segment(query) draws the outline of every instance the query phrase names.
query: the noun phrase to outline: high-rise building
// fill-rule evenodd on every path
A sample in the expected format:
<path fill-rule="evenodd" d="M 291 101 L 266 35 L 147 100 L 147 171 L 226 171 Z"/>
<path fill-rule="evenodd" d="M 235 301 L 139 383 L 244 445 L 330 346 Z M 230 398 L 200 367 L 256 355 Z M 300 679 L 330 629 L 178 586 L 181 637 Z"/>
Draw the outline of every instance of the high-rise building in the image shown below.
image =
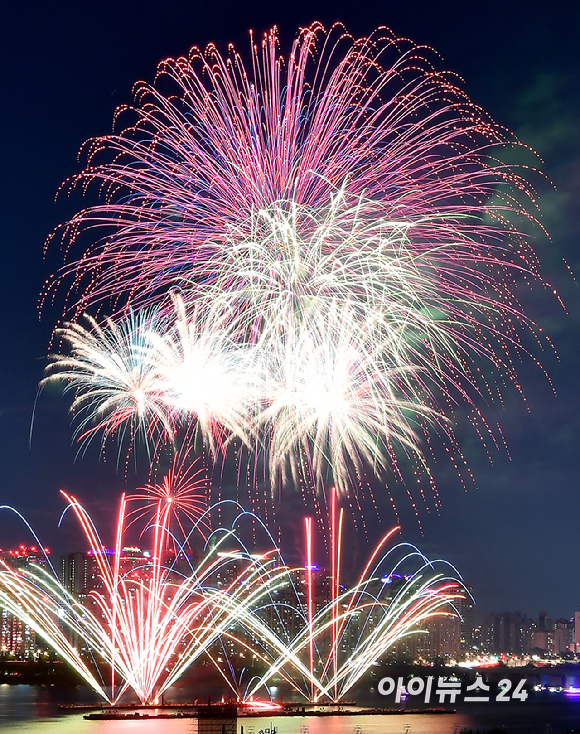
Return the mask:
<path fill-rule="evenodd" d="M 546 655 L 551 655 L 555 654 L 555 625 L 554 621 L 548 618 L 546 611 L 540 611 L 536 628 L 534 630 L 531 635 L 531 644 L 529 652 L 533 654 Z"/>
<path fill-rule="evenodd" d="M 77 552 L 72 554 L 62 555 L 60 561 L 60 581 L 67 590 L 78 598 L 81 598 L 87 594 L 88 580 L 88 557 L 86 553 Z"/>
<path fill-rule="evenodd" d="M 518 611 L 516 612 L 491 613 L 484 615 L 481 636 L 482 651 L 488 654 L 503 655 L 501 654 L 522 655 L 527 647 L 526 638 L 527 618 Z"/>
<path fill-rule="evenodd" d="M 453 614 L 432 617 L 422 622 L 421 627 L 426 633 L 418 633 L 407 636 L 398 642 L 393 650 L 388 653 L 388 657 L 399 662 L 411 662 L 418 661 L 431 662 L 437 660 L 448 660 L 453 658 L 458 659 L 462 656 L 461 639 L 461 619 Z"/>
<path fill-rule="evenodd" d="M 468 652 L 473 650 L 475 644 L 474 633 L 474 602 L 472 594 L 473 589 L 470 584 L 465 584 L 467 593 L 464 593 L 464 596 L 456 601 L 456 606 L 461 616 L 460 625 L 460 644 L 462 652 Z"/>
<path fill-rule="evenodd" d="M 575 647 L 575 652 L 580 655 L 580 610 L 575 612 L 574 619 L 575 639 L 574 637 Z"/>
<path fill-rule="evenodd" d="M 566 619 L 562 618 L 555 621 L 554 638 L 554 650 L 555 654 L 561 656 L 568 655 L 575 652 L 575 638 L 574 619 Z"/>
<path fill-rule="evenodd" d="M 100 590 L 103 586 L 103 580 L 99 565 L 100 556 L 107 556 L 112 560 L 116 551 L 106 548 L 98 550 L 90 550 L 86 552 L 77 552 L 61 556 L 60 577 L 61 582 L 72 594 L 81 599 L 87 596 L 91 591 Z M 119 573 L 122 578 L 132 577 L 142 579 L 146 579 L 150 577 L 152 560 L 149 553 L 136 546 L 130 546 L 122 549 L 119 561 Z"/>
<path fill-rule="evenodd" d="M 0 608 L 0 648 L 2 655 L 10 655 L 20 659 L 29 659 L 36 653 L 37 649 L 35 632 L 27 625 L 4 608 Z M 36 566 L 46 566 L 47 562 L 45 553 L 49 553 L 48 549 L 40 550 L 35 546 L 28 546 L 22 545 L 15 550 L 4 551 L 0 549 L 0 558 L 4 564 L 15 571 L 22 570 L 31 570 Z"/>

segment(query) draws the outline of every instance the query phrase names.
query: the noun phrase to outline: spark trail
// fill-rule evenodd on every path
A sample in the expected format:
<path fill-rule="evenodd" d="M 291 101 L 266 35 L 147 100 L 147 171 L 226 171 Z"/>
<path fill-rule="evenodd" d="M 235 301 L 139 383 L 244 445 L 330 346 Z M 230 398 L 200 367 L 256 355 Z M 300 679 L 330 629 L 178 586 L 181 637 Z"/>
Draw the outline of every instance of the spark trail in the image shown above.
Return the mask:
<path fill-rule="evenodd" d="M 121 498 L 114 549 L 106 550 L 88 514 L 74 497 L 63 492 L 87 539 L 98 582 L 83 601 L 68 590 L 49 569 L 38 564 L 18 569 L 0 561 L 0 605 L 32 628 L 50 646 L 103 698 L 114 704 L 130 688 L 142 703 L 156 702 L 194 663 L 207 656 L 214 664 L 239 700 L 251 700 L 275 675 L 306 700 L 340 699 L 357 683 L 373 661 L 381 658 L 404 637 L 419 632 L 425 620 L 441 614 L 457 614 L 453 602 L 463 594 L 461 582 L 442 573 L 415 548 L 404 543 L 385 550 L 394 530 L 387 534 L 376 548 L 355 586 L 347 589 L 340 584 L 340 563 L 333 565 L 331 598 L 316 607 L 312 602 L 312 550 L 305 570 L 286 567 L 274 545 L 264 552 L 251 552 L 242 542 L 240 521 L 251 516 L 237 507 L 238 515 L 231 528 L 216 528 L 210 536 L 202 560 L 194 566 L 171 530 L 171 516 L 165 497 L 159 501 L 151 522 L 147 519 L 145 529 L 155 537 L 152 552 L 134 564 L 124 551 L 126 529 L 150 514 L 150 497 L 139 494 Z M 207 518 L 203 512 L 193 524 L 188 500 L 176 528 L 191 525 L 185 537 L 186 543 Z M 242 672 L 237 668 L 241 653 L 250 657 L 258 667 L 250 683 L 242 690 Z M 402 579 L 394 595 L 387 586 L 384 574 L 392 575 L 411 564 L 413 572 Z M 333 553 L 340 559 L 340 531 L 333 542 Z M 300 594 L 301 580 L 307 579 L 307 599 Z M 351 650 L 346 658 L 341 651 L 347 641 Z M 227 665 L 218 661 L 222 654 L 228 656 Z M 129 505 L 142 505 L 130 512 Z"/>
<path fill-rule="evenodd" d="M 499 402 L 506 383 L 522 392 L 515 364 L 545 341 L 517 299 L 522 283 L 543 283 L 523 222 L 537 222 L 537 193 L 523 174 L 530 171 L 502 163 L 500 151 L 520 144 L 467 97 L 454 76 L 434 69 L 431 52 L 381 29 L 367 38 L 354 39 L 338 24 L 327 33 L 317 23 L 300 31 L 287 56 L 281 54 L 275 28 L 251 46 L 249 65 L 232 46 L 226 58 L 213 46 L 161 63 L 154 85 L 137 84 L 134 106 L 119 109 L 113 134 L 88 141 L 84 150 L 86 168 L 66 183 L 68 188 L 98 186 L 103 201 L 84 209 L 57 231 L 69 260 L 46 288 L 51 299 L 62 287 L 71 321 L 59 333 L 72 352 L 55 356 L 46 379 L 64 379 L 80 418 L 78 437 L 119 435 L 142 425 L 150 442 L 187 424 L 194 425 L 214 459 L 235 437 L 266 462 L 272 491 L 291 481 L 319 491 L 333 484 L 345 495 L 368 469 L 381 478 L 400 476 L 407 462 L 431 487 L 429 445 L 437 434 L 451 455 L 459 453 L 451 413 L 465 405 L 482 436 L 489 430 L 477 404 Z M 119 400 L 99 394 L 89 386 L 104 358 L 90 346 L 97 339 L 107 344 L 120 328 L 124 339 L 128 321 L 156 307 L 140 369 L 126 377 L 135 349 L 113 368 Z M 84 330 L 75 321 L 85 309 L 104 306 L 113 313 L 113 321 Z"/>

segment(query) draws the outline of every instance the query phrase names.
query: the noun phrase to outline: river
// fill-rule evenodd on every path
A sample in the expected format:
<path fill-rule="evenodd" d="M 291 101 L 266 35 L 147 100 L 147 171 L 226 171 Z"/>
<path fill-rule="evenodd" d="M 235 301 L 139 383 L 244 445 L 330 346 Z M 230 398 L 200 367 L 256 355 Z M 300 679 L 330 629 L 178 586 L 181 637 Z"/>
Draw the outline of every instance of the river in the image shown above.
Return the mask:
<path fill-rule="evenodd" d="M 527 701 L 491 702 L 487 704 L 458 704 L 456 714 L 413 714 L 364 716 L 242 718 L 237 720 L 237 734 L 253 734 L 268 734 L 268 729 L 276 729 L 276 734 L 453 734 L 465 728 L 482 733 L 494 728 L 503 728 L 507 734 L 562 734 L 576 730 L 580 733 L 580 700 L 569 698 L 562 694 L 542 692 L 531 694 Z M 202 731 L 195 719 L 136 721 L 85 721 L 81 713 L 63 713 L 58 710 L 58 703 L 89 702 L 91 698 L 86 689 L 49 686 L 0 685 L 0 731 L 15 734 L 172 734 L 213 734 L 210 727 Z"/>

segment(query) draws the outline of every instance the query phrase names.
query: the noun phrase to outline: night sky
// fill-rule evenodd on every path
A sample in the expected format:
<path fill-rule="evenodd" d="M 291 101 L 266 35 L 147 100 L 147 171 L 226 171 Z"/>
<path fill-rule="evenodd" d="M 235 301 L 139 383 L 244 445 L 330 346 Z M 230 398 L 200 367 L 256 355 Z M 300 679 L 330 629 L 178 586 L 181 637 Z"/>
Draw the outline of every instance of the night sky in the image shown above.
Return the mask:
<path fill-rule="evenodd" d="M 277 23 L 287 48 L 298 26 L 319 20 L 327 26 L 340 19 L 354 35 L 369 35 L 379 24 L 437 50 L 442 57 L 441 67 L 460 73 L 470 97 L 542 155 L 544 171 L 557 187 L 542 186 L 543 220 L 553 240 L 538 238 L 534 244 L 542 263 L 542 273 L 564 299 L 568 313 L 539 290 L 524 298 L 529 315 L 551 336 L 559 355 L 540 356 L 555 388 L 532 363 L 522 364 L 521 374 L 527 402 L 508 389 L 504 410 L 482 409 L 491 422 L 500 422 L 511 453 L 494 453 L 491 465 L 476 436 L 459 422 L 458 434 L 478 485 L 465 492 L 445 465 L 433 468 L 444 503 L 439 516 L 420 510 L 423 535 L 402 494 L 398 499 L 403 521 L 403 539 L 416 542 L 429 554 L 451 560 L 473 586 L 479 612 L 517 610 L 534 615 L 544 608 L 551 617 L 571 616 L 580 604 L 580 450 L 580 395 L 577 376 L 580 363 L 580 292 L 564 261 L 580 276 L 580 62 L 580 6 L 576 1 L 459 3 L 455 1 L 382 3 L 374 1 L 269 3 L 265 2 L 103 1 L 91 4 L 74 1 L 4 3 L 0 14 L 2 93 L 1 144 L 0 339 L 2 378 L 0 385 L 0 502 L 15 505 L 32 523 L 46 543 L 71 550 L 83 540 L 55 527 L 63 505 L 57 493 L 61 486 L 77 494 L 101 523 L 108 523 L 120 491 L 127 487 L 114 464 L 98 464 L 93 455 L 75 462 L 66 401 L 48 393 L 38 399 L 31 442 L 29 437 L 36 394 L 58 309 L 47 308 L 39 321 L 38 296 L 44 280 L 61 264 L 61 254 L 54 248 L 43 262 L 43 241 L 54 227 L 73 213 L 80 202 L 53 198 L 60 183 L 79 169 L 75 156 L 84 139 L 109 132 L 115 106 L 130 102 L 133 81 L 152 81 L 158 61 L 187 52 L 190 46 L 215 42 L 223 51 L 230 40 L 244 51 L 250 27 L 258 33 Z M 12 515 L 0 514 L 0 547 L 28 541 L 28 534 Z M 384 514 L 383 526 L 395 521 Z"/>

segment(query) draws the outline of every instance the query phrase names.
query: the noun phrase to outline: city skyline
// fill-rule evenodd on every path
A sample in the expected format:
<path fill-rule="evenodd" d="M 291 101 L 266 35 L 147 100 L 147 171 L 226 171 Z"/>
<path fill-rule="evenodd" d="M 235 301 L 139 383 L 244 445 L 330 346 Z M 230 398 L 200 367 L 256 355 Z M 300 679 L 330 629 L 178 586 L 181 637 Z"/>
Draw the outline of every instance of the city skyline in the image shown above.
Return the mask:
<path fill-rule="evenodd" d="M 428 663 L 439 660 L 492 664 L 494 656 L 511 664 L 525 664 L 524 660 L 563 659 L 577 661 L 580 654 L 580 611 L 576 611 L 573 617 L 549 617 L 544 610 L 531 617 L 518 611 L 495 612 L 487 610 L 476 610 L 471 594 L 475 591 L 467 584 L 468 593 L 453 602 L 461 616 L 434 616 L 420 625 L 428 634 L 416 633 L 398 642 L 385 653 L 385 661 L 398 662 L 422 661 Z M 104 586 L 95 552 L 89 550 L 61 555 L 57 565 L 60 582 L 75 598 L 86 604 L 91 592 L 102 593 Z M 2 653 L 12 655 L 17 659 L 35 659 L 44 653 L 45 644 L 27 625 L 4 609 L 1 616 Z M 47 561 L 41 548 L 21 546 L 9 551 L 0 551 L 0 559 L 12 569 L 46 567 Z M 122 548 L 119 561 L 123 573 L 141 576 L 149 574 L 154 565 L 151 551 L 135 546 Z M 321 609 L 330 599 L 332 576 L 329 569 L 317 566 L 313 576 L 313 597 L 316 610 Z M 233 554 L 234 563 L 217 572 L 218 585 L 229 583 L 240 570 L 240 561 Z M 284 624 L 293 636 L 302 623 L 298 608 L 292 613 L 288 607 L 283 614 Z M 298 598 L 304 598 L 307 581 L 306 569 L 296 569 L 294 581 Z M 179 561 L 170 550 L 164 563 L 170 567 L 177 563 L 182 572 L 189 566 L 186 557 Z M 402 583 L 402 576 L 393 573 L 386 580 L 393 590 Z M 195 553 L 187 558 L 196 566 L 201 562 L 202 554 Z M 116 554 L 115 549 L 102 549 L 111 560 Z M 286 597 L 287 592 L 282 592 L 282 599 L 289 601 Z"/>

